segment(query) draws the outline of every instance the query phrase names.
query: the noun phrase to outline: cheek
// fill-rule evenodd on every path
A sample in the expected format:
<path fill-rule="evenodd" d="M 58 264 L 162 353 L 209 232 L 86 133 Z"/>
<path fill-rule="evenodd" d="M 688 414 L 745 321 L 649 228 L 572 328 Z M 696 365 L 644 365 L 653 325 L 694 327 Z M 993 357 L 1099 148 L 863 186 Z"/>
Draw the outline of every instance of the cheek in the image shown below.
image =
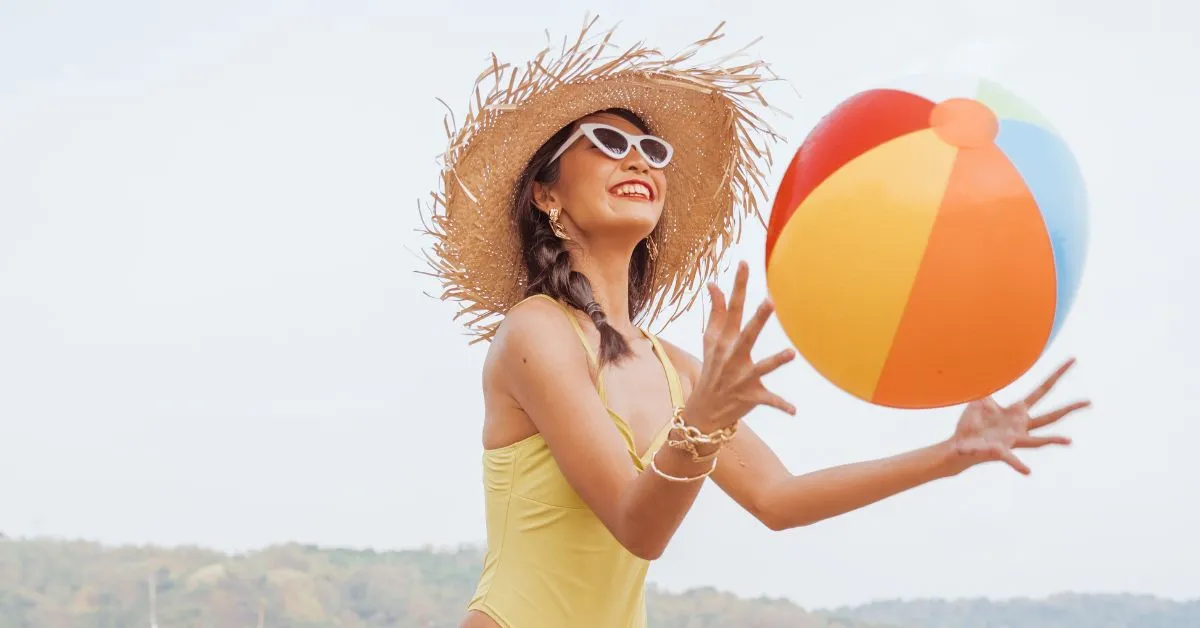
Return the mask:
<path fill-rule="evenodd" d="M 660 207 L 664 205 L 670 191 L 668 186 L 668 182 L 665 174 L 661 171 L 657 171 L 653 174 L 653 178 L 656 188 L 660 191 L 657 200 Z"/>
<path fill-rule="evenodd" d="M 560 176 L 559 187 L 563 196 L 577 206 L 592 204 L 605 199 L 607 192 L 607 182 L 612 178 L 616 162 L 601 155 L 581 154 L 577 158 L 563 164 Z"/>

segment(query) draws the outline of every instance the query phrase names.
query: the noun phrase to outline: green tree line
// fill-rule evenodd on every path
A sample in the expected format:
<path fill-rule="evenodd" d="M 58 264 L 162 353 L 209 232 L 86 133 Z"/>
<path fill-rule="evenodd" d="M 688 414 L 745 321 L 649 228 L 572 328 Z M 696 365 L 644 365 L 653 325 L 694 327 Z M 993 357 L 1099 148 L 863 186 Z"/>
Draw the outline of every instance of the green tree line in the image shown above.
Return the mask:
<path fill-rule="evenodd" d="M 152 603 L 158 628 L 372 628 L 376 627 L 451 628 L 457 626 L 476 583 L 482 556 L 478 548 L 466 547 L 451 551 L 415 550 L 378 552 L 287 544 L 241 554 L 228 554 L 197 547 L 108 546 L 84 541 L 0 539 L 0 628 L 133 628 L 150 625 Z M 1061 595 L 1039 600 L 944 600 L 882 601 L 862 606 L 813 611 L 783 599 L 743 598 L 707 587 L 674 594 L 650 584 L 647 595 L 651 628 L 1112 628 L 1200 628 L 1200 602 L 1183 603 L 1130 595 Z"/>

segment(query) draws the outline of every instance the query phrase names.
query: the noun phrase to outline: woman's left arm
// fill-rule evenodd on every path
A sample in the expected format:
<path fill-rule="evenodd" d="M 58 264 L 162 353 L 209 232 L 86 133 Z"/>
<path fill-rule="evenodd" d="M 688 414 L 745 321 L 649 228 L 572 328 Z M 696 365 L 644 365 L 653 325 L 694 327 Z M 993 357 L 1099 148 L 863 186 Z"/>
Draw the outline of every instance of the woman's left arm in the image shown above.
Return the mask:
<path fill-rule="evenodd" d="M 745 424 L 739 426 L 737 435 L 720 451 L 720 464 L 712 475 L 713 481 L 741 506 L 774 531 L 808 525 L 855 510 L 937 479 L 954 476 L 975 465 L 990 461 L 1002 461 L 1024 475 L 1030 471 L 1013 453 L 1014 449 L 1034 448 L 1052 444 L 1067 445 L 1071 440 L 1060 436 L 1036 436 L 1030 432 L 1048 425 L 1091 404 L 1086 401 L 1077 402 L 1033 418 L 1028 411 L 1046 394 L 1075 362 L 1071 360 L 1064 364 L 1026 398 L 1008 407 L 1000 407 L 990 397 L 967 404 L 951 437 L 939 443 L 886 458 L 847 464 L 799 475 L 792 474 L 768 445 Z M 685 374 L 689 374 L 700 362 L 685 353 Z"/>
<path fill-rule="evenodd" d="M 771 529 L 777 531 L 808 525 L 852 511 L 936 479 L 957 474 L 965 467 L 949 441 L 890 457 L 832 467 L 800 475 L 793 475 L 759 436 L 743 424 L 735 437 L 720 454 L 721 463 L 711 476 L 714 482 L 740 505 Z"/>

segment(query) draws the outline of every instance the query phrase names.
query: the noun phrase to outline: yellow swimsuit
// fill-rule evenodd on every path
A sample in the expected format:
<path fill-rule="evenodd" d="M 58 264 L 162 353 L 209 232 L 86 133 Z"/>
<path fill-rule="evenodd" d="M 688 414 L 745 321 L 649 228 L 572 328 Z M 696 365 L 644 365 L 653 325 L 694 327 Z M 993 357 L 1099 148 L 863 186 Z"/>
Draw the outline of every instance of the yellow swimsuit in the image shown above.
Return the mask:
<path fill-rule="evenodd" d="M 508 446 L 484 451 L 484 471 L 487 548 L 482 575 L 468 608 L 486 613 L 504 628 L 645 628 L 644 584 L 649 563 L 626 550 L 566 482 L 541 435 L 534 434 Z M 625 441 L 633 464 L 640 472 L 665 441 L 669 430 L 668 421 L 641 457 L 637 454 L 631 429 L 620 416 L 608 408 L 608 413 Z M 680 406 L 683 402 L 679 377 L 657 338 L 641 330 L 649 338 L 665 372 L 673 405 Z M 584 346 L 593 369 L 597 369 L 597 360 L 577 319 L 564 304 L 543 295 L 535 295 L 553 301 L 563 309 Z M 607 408 L 603 378 L 597 377 L 597 392 Z"/>

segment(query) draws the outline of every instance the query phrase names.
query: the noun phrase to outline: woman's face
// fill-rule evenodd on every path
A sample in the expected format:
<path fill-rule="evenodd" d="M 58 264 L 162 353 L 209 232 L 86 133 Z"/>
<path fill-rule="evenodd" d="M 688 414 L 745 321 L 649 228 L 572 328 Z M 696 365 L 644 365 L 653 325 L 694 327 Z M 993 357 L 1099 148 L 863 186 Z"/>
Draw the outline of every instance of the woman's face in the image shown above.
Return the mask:
<path fill-rule="evenodd" d="M 548 187 L 537 185 L 534 195 L 543 211 L 555 206 L 561 209 L 560 219 L 574 239 L 581 234 L 586 238 L 602 234 L 628 236 L 634 245 L 652 232 L 661 215 L 667 191 L 666 178 L 663 171 L 651 167 L 636 149 L 631 149 L 623 159 L 612 159 L 585 137 L 580 137 L 559 156 L 559 176 L 557 181 Z M 628 120 L 612 113 L 599 113 L 582 118 L 579 123 L 592 122 L 607 124 L 635 136 L 643 134 L 642 130 Z"/>

